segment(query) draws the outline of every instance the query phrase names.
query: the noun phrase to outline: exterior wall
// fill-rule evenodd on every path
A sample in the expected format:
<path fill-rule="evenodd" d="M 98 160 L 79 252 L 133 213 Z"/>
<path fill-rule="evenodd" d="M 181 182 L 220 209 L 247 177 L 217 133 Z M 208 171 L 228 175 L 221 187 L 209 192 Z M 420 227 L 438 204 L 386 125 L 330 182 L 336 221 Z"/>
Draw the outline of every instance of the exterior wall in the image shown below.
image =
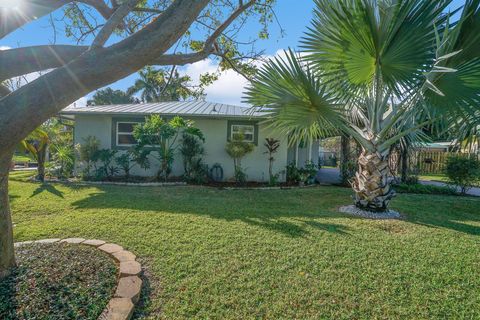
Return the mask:
<path fill-rule="evenodd" d="M 281 143 L 279 150 L 274 156 L 276 160 L 274 163 L 274 173 L 282 172 L 279 177 L 281 181 L 285 181 L 285 167 L 287 164 L 287 139 L 277 136 L 263 124 L 256 121 L 258 125 L 258 143 L 253 152 L 249 154 L 242 159 L 242 166 L 245 170 L 248 176 L 248 180 L 263 182 L 268 182 L 268 155 L 265 153 L 266 149 L 264 145 L 265 138 L 277 138 Z M 205 152 L 204 161 L 210 168 L 213 164 L 218 163 L 222 166 L 224 173 L 224 180 L 228 180 L 233 179 L 234 173 L 233 159 L 229 157 L 225 150 L 228 134 L 228 119 L 222 119 L 198 118 L 190 118 L 194 121 L 194 125 L 202 131 L 205 137 Z M 75 121 L 75 136 L 74 140 L 76 144 L 82 144 L 84 138 L 90 135 L 98 138 L 101 142 L 101 148 L 111 148 L 114 137 L 112 131 L 112 116 L 90 115 L 77 115 Z M 149 176 L 155 176 L 158 169 L 158 161 L 151 157 L 151 168 L 146 171 L 140 168 L 136 167 L 132 170 L 132 175 Z M 184 170 L 181 156 L 177 150 L 173 166 L 173 171 L 171 176 L 181 176 Z M 118 120 L 120 116 L 114 116 L 113 118 Z M 238 119 L 230 119 L 234 122 Z"/>
<path fill-rule="evenodd" d="M 294 163 L 298 167 L 303 167 L 307 161 L 313 162 L 314 164 L 318 164 L 319 158 L 319 141 L 318 140 L 308 143 L 303 147 L 295 145 L 289 147 L 288 150 L 287 164 Z"/>

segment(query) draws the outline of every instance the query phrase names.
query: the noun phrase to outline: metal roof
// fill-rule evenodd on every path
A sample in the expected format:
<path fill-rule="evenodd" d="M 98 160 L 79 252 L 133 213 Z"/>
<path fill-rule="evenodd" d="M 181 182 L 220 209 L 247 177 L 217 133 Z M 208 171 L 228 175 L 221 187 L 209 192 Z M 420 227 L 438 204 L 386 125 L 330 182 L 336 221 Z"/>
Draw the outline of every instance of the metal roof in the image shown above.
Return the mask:
<path fill-rule="evenodd" d="M 201 101 L 178 101 L 173 102 L 164 102 L 140 104 L 103 105 L 99 106 L 76 107 L 71 105 L 61 111 L 61 115 L 101 114 L 118 115 L 147 115 L 152 114 L 193 116 L 218 118 L 216 117 L 247 118 L 262 118 L 266 117 L 266 113 L 261 111 L 257 108 L 253 108 Z"/>

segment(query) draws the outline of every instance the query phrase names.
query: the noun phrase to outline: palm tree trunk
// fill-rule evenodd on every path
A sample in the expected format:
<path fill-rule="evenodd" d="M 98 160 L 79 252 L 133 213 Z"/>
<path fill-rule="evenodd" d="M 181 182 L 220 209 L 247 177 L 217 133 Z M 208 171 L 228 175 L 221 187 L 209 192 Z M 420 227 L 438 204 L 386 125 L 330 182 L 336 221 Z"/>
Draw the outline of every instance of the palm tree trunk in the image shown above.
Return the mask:
<path fill-rule="evenodd" d="M 348 185 L 349 183 L 349 177 L 350 179 L 348 172 L 347 164 L 349 160 L 350 150 L 350 140 L 348 136 L 342 134 L 341 139 L 341 155 L 340 167 L 342 184 L 344 185 Z"/>
<path fill-rule="evenodd" d="M 3 152 L 0 156 L 0 279 L 9 275 L 11 270 L 15 265 L 15 261 L 13 241 L 13 230 L 9 203 L 8 188 L 8 179 L 13 155 L 13 151 L 8 152 Z"/>
<path fill-rule="evenodd" d="M 406 148 L 402 148 L 401 151 L 400 155 L 401 157 L 401 181 L 404 183 L 406 183 L 408 178 L 408 151 Z"/>
<path fill-rule="evenodd" d="M 388 155 L 382 155 L 378 152 L 372 153 L 364 150 L 360 155 L 358 161 L 358 169 L 352 186 L 355 192 L 355 205 L 362 209 L 373 211 L 383 211 L 387 210 L 390 201 L 396 193 L 391 189 L 390 182 L 388 181 L 389 175 Z"/>
<path fill-rule="evenodd" d="M 37 180 L 41 181 L 39 182 L 44 182 L 45 178 L 45 167 L 46 155 L 47 149 L 42 147 L 38 152 L 37 159 L 38 164 L 37 173 Z"/>

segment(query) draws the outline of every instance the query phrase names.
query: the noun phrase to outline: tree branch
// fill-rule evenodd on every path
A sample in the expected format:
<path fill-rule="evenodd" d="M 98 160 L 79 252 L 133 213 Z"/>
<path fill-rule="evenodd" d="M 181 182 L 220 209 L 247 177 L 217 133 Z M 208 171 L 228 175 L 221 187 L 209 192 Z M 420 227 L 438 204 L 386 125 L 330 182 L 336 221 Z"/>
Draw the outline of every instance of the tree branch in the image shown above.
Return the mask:
<path fill-rule="evenodd" d="M 89 48 L 85 46 L 59 45 L 46 45 L 44 46 L 36 46 L 5 50 L 0 50 L 0 82 L 14 77 L 24 75 L 32 72 L 55 68 L 66 64 L 79 56 Z"/>
<path fill-rule="evenodd" d="M 154 60 L 168 50 L 190 27 L 202 10 L 209 4 L 209 0 L 175 0 L 164 13 L 144 28 L 128 38 L 107 48 L 99 48 L 95 50 L 89 50 L 63 67 L 54 70 L 40 77 L 5 97 L 0 99 L 0 127 L 3 132 L 8 132 L 8 138 L 0 135 L 0 150 L 9 150 L 17 143 L 42 123 L 68 105 L 92 91 L 131 74 L 148 64 L 152 64 Z"/>
<path fill-rule="evenodd" d="M 0 98 L 4 97 L 5 96 L 6 96 L 12 92 L 7 88 L 7 87 L 2 84 L 0 84 Z"/>
<path fill-rule="evenodd" d="M 124 3 L 114 12 L 101 30 L 95 38 L 91 46 L 91 49 L 101 47 L 105 44 L 108 39 L 117 27 L 118 25 L 122 23 L 124 18 L 128 15 L 140 0 L 129 0 Z"/>
<path fill-rule="evenodd" d="M 74 0 L 24 0 L 22 1 L 18 1 L 18 5 L 16 9 L 0 10 L 0 39 L 28 23 L 51 13 L 69 3 L 74 2 Z M 76 0 L 90 6 L 97 10 L 106 20 L 113 14 L 113 9 L 107 6 L 103 0 Z"/>
<path fill-rule="evenodd" d="M 65 65 L 88 50 L 88 47 L 82 46 L 50 45 L 52 46 L 39 46 L 14 49 L 0 51 L 0 81 L 37 71 L 60 67 Z M 219 54 L 214 45 L 215 41 L 238 16 L 252 6 L 256 1 L 252 0 L 247 3 L 239 7 L 208 37 L 202 50 L 198 52 L 183 54 L 165 54 L 155 59 L 151 64 L 158 65 L 176 65 L 180 66 L 197 62 L 203 60 L 212 54 Z"/>
<path fill-rule="evenodd" d="M 163 55 L 155 60 L 154 63 L 156 65 L 176 65 L 180 66 L 197 62 L 205 59 L 211 54 L 221 55 L 215 45 L 215 42 L 220 35 L 227 29 L 229 25 L 256 2 L 256 0 L 252 0 L 248 2 L 248 3 L 241 5 L 209 36 L 205 42 L 204 46 L 202 50 L 194 53 L 182 54 L 171 54 Z"/>

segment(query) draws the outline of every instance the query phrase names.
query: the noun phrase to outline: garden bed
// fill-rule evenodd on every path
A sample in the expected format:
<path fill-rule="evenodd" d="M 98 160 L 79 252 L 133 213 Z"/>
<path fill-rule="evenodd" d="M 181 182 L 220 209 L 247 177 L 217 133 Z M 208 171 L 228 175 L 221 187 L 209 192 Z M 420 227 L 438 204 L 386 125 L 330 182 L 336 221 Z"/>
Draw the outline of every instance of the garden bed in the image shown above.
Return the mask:
<path fill-rule="evenodd" d="M 117 268 L 113 260 L 106 254 L 94 248 L 86 246 L 72 245 L 66 243 L 44 244 L 33 243 L 16 247 L 16 256 L 18 265 L 11 276 L 0 282 L 0 319 L 97 319 L 102 312 L 114 293 L 117 282 Z"/>

